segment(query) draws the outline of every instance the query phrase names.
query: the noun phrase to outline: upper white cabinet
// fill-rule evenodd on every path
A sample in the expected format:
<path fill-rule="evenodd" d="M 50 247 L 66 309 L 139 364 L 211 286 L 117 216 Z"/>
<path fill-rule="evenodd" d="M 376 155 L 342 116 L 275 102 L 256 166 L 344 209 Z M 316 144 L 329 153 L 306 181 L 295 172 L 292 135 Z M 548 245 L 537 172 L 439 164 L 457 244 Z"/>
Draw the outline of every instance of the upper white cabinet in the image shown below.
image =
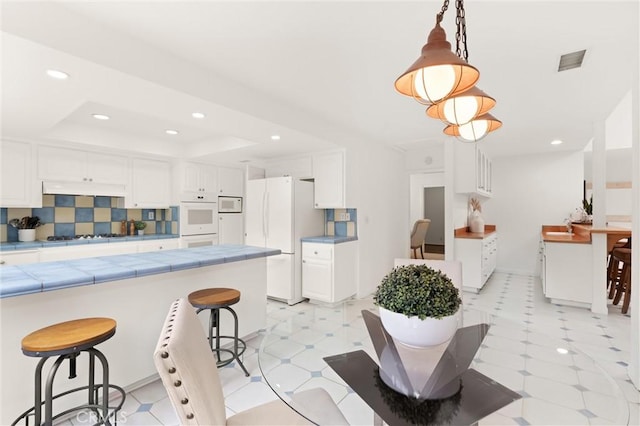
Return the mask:
<path fill-rule="evenodd" d="M 166 208 L 170 206 L 171 194 L 170 186 L 171 182 L 171 166 L 168 161 L 136 158 L 131 161 L 131 183 L 128 195 L 125 199 L 125 208 Z"/>
<path fill-rule="evenodd" d="M 493 188 L 492 171 L 492 164 L 490 158 L 478 147 L 476 143 L 466 143 L 455 141 L 455 184 L 456 192 L 463 193 L 479 194 L 487 197 L 491 197 Z"/>
<path fill-rule="evenodd" d="M 346 208 L 345 187 L 345 163 L 344 152 L 340 152 L 322 153 L 313 155 L 313 173 L 315 185 L 314 186 L 314 208 Z"/>
<path fill-rule="evenodd" d="M 197 163 L 183 162 L 177 165 L 175 169 L 175 177 L 177 180 L 177 190 L 180 201 L 215 201 L 217 198 L 217 189 L 218 171 L 216 167 L 211 165 Z"/>
<path fill-rule="evenodd" d="M 38 151 L 38 180 L 58 180 L 72 182 L 89 182 L 126 185 L 128 180 L 129 162 L 127 157 L 122 156 L 46 146 L 39 146 Z"/>
<path fill-rule="evenodd" d="M 218 167 L 218 194 L 224 196 L 236 196 L 240 197 L 243 196 L 244 190 L 244 171 L 241 169 L 222 167 Z"/>
<path fill-rule="evenodd" d="M 32 145 L 27 143 L 8 141 L 2 141 L 0 153 L 1 153 L 1 160 L 0 205 L 3 207 L 42 207 L 42 201 L 41 192 L 37 191 L 36 182 L 34 178 L 34 172 L 32 150 Z"/>

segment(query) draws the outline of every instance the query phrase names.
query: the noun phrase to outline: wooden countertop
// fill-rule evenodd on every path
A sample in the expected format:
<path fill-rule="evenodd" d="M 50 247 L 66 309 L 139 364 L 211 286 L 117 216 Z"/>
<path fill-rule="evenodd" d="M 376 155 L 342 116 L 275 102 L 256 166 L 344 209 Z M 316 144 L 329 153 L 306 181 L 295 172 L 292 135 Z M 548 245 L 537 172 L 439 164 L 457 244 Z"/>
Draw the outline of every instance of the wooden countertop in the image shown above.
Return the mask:
<path fill-rule="evenodd" d="M 626 237 L 631 237 L 631 230 L 625 228 L 608 226 L 600 228 L 595 228 L 591 225 L 583 224 L 572 224 L 573 233 L 564 235 L 552 234 L 556 232 L 567 232 L 566 226 L 562 225 L 542 225 L 542 237 L 544 242 L 575 243 L 591 244 L 592 234 L 607 234 L 607 251 L 609 252 L 617 241 Z"/>
<path fill-rule="evenodd" d="M 470 232 L 468 227 L 459 228 L 454 230 L 454 238 L 480 239 L 483 239 L 496 232 L 496 225 L 485 225 L 484 232 L 474 233 Z"/>

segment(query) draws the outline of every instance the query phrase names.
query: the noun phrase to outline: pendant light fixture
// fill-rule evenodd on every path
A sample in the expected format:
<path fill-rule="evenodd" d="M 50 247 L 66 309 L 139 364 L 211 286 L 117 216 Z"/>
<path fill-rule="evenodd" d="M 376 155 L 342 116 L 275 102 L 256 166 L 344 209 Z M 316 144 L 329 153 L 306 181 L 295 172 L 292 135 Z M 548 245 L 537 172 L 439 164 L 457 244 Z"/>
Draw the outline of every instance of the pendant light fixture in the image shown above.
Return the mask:
<path fill-rule="evenodd" d="M 422 49 L 422 55 L 395 82 L 395 88 L 401 94 L 412 97 L 422 104 L 429 105 L 426 112 L 427 116 L 442 120 L 448 125 L 444 130 L 445 134 L 457 137 L 466 142 L 476 142 L 503 124 L 488 113 L 497 103 L 494 99 L 475 86 L 479 78 L 479 71 L 468 63 L 468 56 L 465 14 L 463 0 L 455 0 L 456 8 L 456 53 L 452 52 L 451 45 L 446 39 L 446 35 L 440 24 L 449 5 L 449 0 L 444 0 L 441 10 L 436 17 L 436 25 L 429 35 L 427 43 Z"/>
<path fill-rule="evenodd" d="M 441 120 L 448 124 L 461 125 L 467 123 L 477 117 L 486 113 L 495 106 L 497 101 L 475 86 L 470 89 L 457 95 L 448 98 L 436 104 L 433 104 L 427 108 L 426 113 L 429 117 Z"/>
<path fill-rule="evenodd" d="M 454 136 L 464 142 L 476 142 L 485 137 L 489 133 L 496 130 L 502 126 L 502 122 L 497 119 L 489 113 L 486 113 L 465 124 L 459 125 L 450 125 L 445 128 L 443 132 L 450 136 Z"/>

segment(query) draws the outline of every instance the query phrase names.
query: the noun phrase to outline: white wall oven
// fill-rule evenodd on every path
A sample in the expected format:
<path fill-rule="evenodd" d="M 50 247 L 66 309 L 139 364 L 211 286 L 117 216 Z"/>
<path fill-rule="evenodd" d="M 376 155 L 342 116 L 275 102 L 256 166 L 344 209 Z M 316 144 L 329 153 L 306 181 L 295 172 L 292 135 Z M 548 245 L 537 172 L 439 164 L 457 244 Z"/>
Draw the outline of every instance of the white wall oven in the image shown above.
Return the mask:
<path fill-rule="evenodd" d="M 218 207 L 216 202 L 196 202 L 194 203 L 181 203 L 180 208 L 180 233 L 181 237 L 199 235 L 214 234 L 218 234 Z"/>

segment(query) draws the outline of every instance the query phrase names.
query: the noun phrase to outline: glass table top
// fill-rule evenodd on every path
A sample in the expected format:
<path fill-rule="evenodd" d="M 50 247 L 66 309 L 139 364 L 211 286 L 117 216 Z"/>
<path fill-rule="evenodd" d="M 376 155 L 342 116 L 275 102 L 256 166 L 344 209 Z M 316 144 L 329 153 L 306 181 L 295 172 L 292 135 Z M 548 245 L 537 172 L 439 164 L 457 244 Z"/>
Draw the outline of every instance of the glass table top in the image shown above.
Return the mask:
<path fill-rule="evenodd" d="M 473 331 L 472 336 L 481 330 L 483 336 L 471 350 L 469 370 L 466 362 L 456 363 L 461 370 L 461 390 L 438 400 L 409 398 L 398 391 L 406 388 L 423 389 L 424 381 L 417 385 L 390 381 L 384 375 L 390 370 L 386 362 L 381 370 L 378 352 L 384 360 L 386 349 L 376 348 L 371 336 L 379 342 L 380 338 L 369 332 L 363 315 L 375 324 L 377 309 L 369 298 L 346 302 L 334 307 L 318 305 L 289 315 L 271 327 L 262 341 L 259 353 L 259 365 L 265 381 L 280 399 L 313 423 L 328 424 L 321 410 L 311 402 L 295 397 L 297 393 L 314 388 L 321 388 L 327 391 L 350 424 L 371 424 L 384 422 L 388 424 L 482 424 L 627 424 L 629 420 L 628 406 L 623 394 L 611 377 L 586 355 L 563 340 L 546 335 L 543 330 L 531 329 L 529 325 L 466 308 L 460 313 L 459 330 Z M 421 364 L 412 367 L 407 360 L 405 367 L 411 377 L 420 376 Z M 397 344 L 402 360 L 406 360 L 407 348 Z M 472 341 L 467 335 L 461 342 Z"/>

